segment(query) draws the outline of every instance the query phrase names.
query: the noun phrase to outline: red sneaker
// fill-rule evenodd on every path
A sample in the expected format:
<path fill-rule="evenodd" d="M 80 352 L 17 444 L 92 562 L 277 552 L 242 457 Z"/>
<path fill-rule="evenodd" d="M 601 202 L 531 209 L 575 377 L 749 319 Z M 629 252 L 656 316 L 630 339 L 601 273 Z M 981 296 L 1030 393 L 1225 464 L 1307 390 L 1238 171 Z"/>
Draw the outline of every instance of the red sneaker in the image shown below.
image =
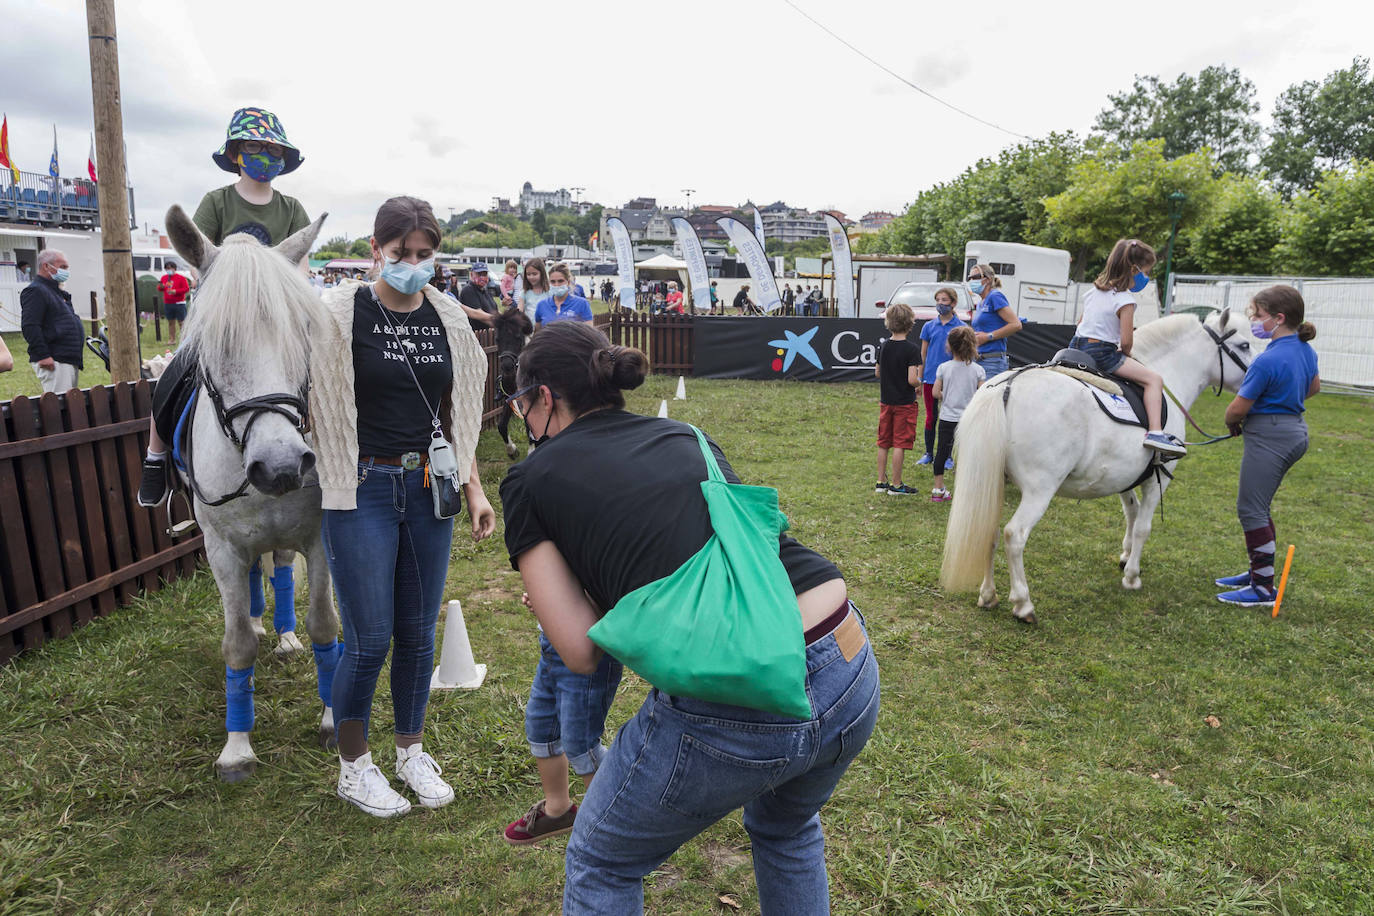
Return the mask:
<path fill-rule="evenodd" d="M 550 837 L 568 833 L 572 830 L 577 813 L 578 807 L 575 803 L 560 816 L 554 818 L 544 813 L 545 801 L 541 799 L 520 818 L 507 826 L 503 834 L 506 841 L 512 845 L 523 846 L 536 844 Z"/>

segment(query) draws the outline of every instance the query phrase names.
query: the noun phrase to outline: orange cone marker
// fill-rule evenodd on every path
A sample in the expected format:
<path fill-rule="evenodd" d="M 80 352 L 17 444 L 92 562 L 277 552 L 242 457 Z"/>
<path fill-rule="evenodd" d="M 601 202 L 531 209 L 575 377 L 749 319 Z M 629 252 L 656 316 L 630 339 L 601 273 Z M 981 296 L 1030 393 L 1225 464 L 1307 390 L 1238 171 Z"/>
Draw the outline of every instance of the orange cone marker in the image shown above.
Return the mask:
<path fill-rule="evenodd" d="M 1277 618 L 1282 601 L 1295 549 L 1295 545 L 1289 544 L 1284 567 L 1277 592 L 1271 618 Z"/>

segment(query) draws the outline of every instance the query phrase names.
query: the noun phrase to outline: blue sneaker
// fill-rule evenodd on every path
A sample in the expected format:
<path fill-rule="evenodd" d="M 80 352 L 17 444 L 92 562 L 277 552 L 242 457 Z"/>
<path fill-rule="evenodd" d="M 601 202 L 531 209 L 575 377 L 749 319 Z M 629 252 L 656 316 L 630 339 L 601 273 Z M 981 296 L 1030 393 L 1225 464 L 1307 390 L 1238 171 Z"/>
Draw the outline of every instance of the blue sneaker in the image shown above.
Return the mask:
<path fill-rule="evenodd" d="M 1216 596 L 1221 602 L 1243 607 L 1272 606 L 1275 600 L 1275 594 L 1250 586 L 1222 593 Z"/>
<path fill-rule="evenodd" d="M 1250 585 L 1251 581 L 1251 575 L 1248 571 L 1242 574 L 1214 579 L 1216 585 L 1225 588 L 1243 588 Z"/>
<path fill-rule="evenodd" d="M 953 471 L 955 466 L 954 460 L 950 458 L 945 461 L 945 471 Z"/>
<path fill-rule="evenodd" d="M 928 465 L 932 463 L 933 459 L 931 453 L 924 453 L 921 458 L 917 460 L 916 464 L 921 465 Z"/>

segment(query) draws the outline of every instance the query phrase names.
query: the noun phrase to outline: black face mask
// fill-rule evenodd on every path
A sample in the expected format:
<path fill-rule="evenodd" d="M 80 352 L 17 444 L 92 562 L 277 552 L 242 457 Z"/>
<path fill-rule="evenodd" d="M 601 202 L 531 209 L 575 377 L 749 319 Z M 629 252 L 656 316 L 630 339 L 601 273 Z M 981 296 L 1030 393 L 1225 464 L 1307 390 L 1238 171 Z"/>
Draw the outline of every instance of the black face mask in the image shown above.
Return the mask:
<path fill-rule="evenodd" d="M 525 424 L 528 442 L 532 450 L 533 449 L 543 445 L 548 441 L 550 437 L 548 429 L 552 419 L 552 410 L 550 410 L 544 426 L 543 432 L 539 437 L 535 437 L 527 420 Z"/>

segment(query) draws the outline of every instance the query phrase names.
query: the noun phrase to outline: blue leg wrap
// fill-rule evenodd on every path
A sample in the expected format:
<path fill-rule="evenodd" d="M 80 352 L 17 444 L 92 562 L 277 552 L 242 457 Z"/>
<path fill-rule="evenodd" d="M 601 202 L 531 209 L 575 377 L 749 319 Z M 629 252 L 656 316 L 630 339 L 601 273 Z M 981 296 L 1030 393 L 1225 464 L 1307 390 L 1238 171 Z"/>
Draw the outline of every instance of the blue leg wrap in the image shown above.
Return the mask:
<path fill-rule="evenodd" d="M 250 615 L 254 618 L 259 618 L 263 616 L 266 606 L 262 578 L 261 562 L 258 558 L 249 569 Z"/>
<path fill-rule="evenodd" d="M 254 689 L 253 680 L 254 666 L 239 670 L 233 669 L 226 665 L 226 731 L 231 732 L 246 732 L 252 730 L 254 723 Z"/>
<path fill-rule="evenodd" d="M 334 641 L 327 645 L 312 644 L 316 663 L 319 695 L 326 707 L 332 707 L 332 686 L 337 665 L 344 652 L 344 643 L 340 641 Z"/>
<path fill-rule="evenodd" d="M 270 578 L 274 591 L 274 629 L 279 634 L 296 628 L 296 622 L 294 592 L 294 568 L 290 565 L 276 567 L 274 573 Z"/>

